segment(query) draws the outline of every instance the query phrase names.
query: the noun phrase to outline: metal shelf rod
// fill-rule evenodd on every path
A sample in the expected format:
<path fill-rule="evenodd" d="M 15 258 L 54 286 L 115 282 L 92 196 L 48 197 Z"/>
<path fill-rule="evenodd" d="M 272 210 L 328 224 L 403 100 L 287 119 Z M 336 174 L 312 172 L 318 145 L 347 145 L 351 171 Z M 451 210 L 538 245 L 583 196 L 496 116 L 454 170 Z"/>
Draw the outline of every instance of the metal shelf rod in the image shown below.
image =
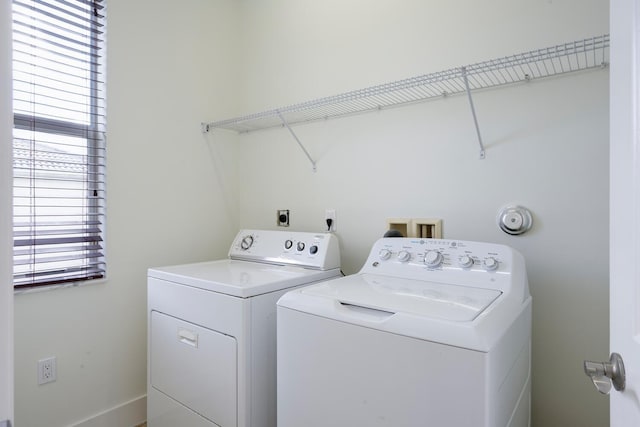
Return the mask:
<path fill-rule="evenodd" d="M 312 165 L 313 172 L 316 172 L 316 163 L 312 158 L 308 152 L 295 133 L 289 125 L 285 118 L 278 111 L 278 116 L 279 116 L 282 122 L 282 123 L 288 130 L 297 143 L 304 153 Z"/>
<path fill-rule="evenodd" d="M 485 151 L 480 131 L 472 97 L 467 75 L 465 67 L 462 67 L 462 73 L 471 110 L 475 127 L 480 148 L 479 156 L 481 160 L 485 158 Z"/>

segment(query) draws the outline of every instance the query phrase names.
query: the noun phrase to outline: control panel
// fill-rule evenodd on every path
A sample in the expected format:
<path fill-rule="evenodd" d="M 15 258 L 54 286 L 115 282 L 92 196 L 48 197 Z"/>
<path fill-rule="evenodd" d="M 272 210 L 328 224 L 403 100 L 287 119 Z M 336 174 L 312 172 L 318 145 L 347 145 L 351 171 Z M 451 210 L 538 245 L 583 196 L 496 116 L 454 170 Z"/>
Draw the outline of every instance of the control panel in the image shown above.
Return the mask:
<path fill-rule="evenodd" d="M 381 238 L 374 244 L 365 264 L 360 272 L 447 283 L 474 284 L 484 287 L 501 289 L 506 282 L 510 281 L 512 274 L 524 275 L 525 268 L 522 256 L 510 247 L 498 244 L 455 240 L 408 238 Z"/>
<path fill-rule="evenodd" d="M 241 230 L 237 235 L 229 251 L 229 258 L 233 259 L 282 265 L 294 265 L 323 270 L 331 269 L 340 267 L 340 257 L 338 241 L 335 235 L 328 233 L 318 233 L 264 230 Z"/>

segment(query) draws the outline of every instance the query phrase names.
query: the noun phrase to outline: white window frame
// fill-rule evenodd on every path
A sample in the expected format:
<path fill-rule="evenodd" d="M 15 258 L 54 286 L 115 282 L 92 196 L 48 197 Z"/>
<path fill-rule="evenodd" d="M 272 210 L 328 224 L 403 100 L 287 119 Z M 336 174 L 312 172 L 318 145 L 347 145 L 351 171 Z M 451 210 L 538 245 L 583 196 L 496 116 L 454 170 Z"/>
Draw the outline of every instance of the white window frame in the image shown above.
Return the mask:
<path fill-rule="evenodd" d="M 105 0 L 13 0 L 14 72 L 14 289 L 20 290 L 80 283 L 106 277 L 105 248 L 105 95 Z"/>

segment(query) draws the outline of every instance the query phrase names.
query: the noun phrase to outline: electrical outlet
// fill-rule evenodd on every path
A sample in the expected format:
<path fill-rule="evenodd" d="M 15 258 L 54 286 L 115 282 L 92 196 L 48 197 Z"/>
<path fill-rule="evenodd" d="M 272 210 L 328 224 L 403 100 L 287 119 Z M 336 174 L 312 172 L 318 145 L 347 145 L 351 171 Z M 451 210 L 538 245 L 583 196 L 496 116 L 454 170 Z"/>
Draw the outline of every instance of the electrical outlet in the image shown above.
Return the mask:
<path fill-rule="evenodd" d="M 326 209 L 325 214 L 325 231 L 330 232 L 335 232 L 337 228 L 336 225 L 336 213 L 335 209 Z"/>
<path fill-rule="evenodd" d="M 290 225 L 290 211 L 287 209 L 283 209 L 281 210 L 277 210 L 277 224 L 278 226 L 287 227 Z"/>
<path fill-rule="evenodd" d="M 38 360 L 38 385 L 40 385 L 55 381 L 56 381 L 57 377 L 56 356 L 44 359 Z"/>

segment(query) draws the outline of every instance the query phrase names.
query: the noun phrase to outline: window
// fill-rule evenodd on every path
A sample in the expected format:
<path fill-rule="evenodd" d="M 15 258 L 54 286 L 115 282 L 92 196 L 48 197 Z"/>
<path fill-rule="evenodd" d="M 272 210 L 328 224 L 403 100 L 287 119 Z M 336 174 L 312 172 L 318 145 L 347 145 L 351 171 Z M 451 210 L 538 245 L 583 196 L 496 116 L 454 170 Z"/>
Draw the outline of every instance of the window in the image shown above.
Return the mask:
<path fill-rule="evenodd" d="M 105 116 L 104 53 L 105 19 L 104 0 L 13 0 L 13 88 L 14 122 L 13 138 L 14 202 L 14 285 L 16 289 L 83 281 L 105 277 L 104 241 L 105 181 Z"/>

